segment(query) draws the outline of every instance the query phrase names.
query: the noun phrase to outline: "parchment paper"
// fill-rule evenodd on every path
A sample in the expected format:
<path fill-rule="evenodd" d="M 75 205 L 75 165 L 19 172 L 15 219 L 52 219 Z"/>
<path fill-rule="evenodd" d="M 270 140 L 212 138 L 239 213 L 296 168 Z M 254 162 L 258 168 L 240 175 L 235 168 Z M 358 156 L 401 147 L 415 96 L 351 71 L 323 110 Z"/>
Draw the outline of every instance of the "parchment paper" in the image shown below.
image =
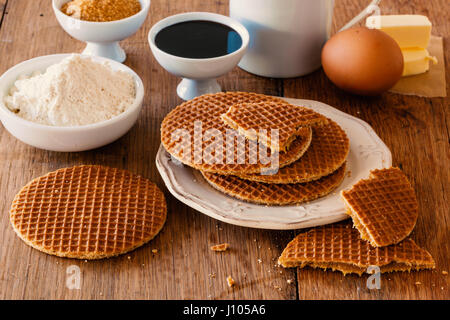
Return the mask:
<path fill-rule="evenodd" d="M 430 68 L 428 72 L 422 74 L 411 76 L 401 78 L 397 83 L 390 91 L 396 93 L 408 95 L 415 95 L 423 97 L 446 97 L 445 61 L 444 58 L 443 41 L 442 37 L 435 36 L 431 36 L 430 42 L 428 48 L 427 48 L 431 56 L 435 56 L 438 60 L 438 64 L 433 64 L 430 60 Z"/>

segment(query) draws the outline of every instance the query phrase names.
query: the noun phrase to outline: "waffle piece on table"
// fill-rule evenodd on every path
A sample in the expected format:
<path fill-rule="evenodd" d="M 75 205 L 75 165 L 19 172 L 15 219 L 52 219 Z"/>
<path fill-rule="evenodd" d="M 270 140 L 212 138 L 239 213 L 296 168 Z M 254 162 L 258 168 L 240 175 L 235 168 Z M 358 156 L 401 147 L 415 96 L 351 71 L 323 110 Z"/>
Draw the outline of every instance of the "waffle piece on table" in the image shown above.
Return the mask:
<path fill-rule="evenodd" d="M 155 184 L 148 180 L 124 170 L 92 165 L 60 169 L 33 180 L 20 190 L 13 201 L 10 213 L 10 221 L 17 235 L 29 245 L 48 254 L 79 259 L 97 259 L 111 257 L 128 252 L 144 244 L 154 238 L 162 228 L 166 220 L 167 208 L 164 195 Z"/>
<path fill-rule="evenodd" d="M 185 102 L 173 109 L 164 119 L 161 126 L 161 139 L 165 150 L 175 158 L 187 165 L 202 171 L 224 174 L 224 175 L 244 173 L 259 173 L 270 167 L 271 163 L 260 161 L 259 156 L 255 159 L 255 155 L 259 154 L 260 148 L 257 143 L 248 140 L 226 125 L 220 116 L 227 111 L 231 105 L 247 102 L 251 103 L 270 102 L 285 104 L 285 100 L 260 94 L 241 92 L 222 92 L 214 94 L 207 94 Z M 310 127 L 305 127 L 300 129 L 297 137 L 291 144 L 287 151 L 279 153 L 278 167 L 289 165 L 301 157 L 306 151 L 311 143 L 312 131 Z M 268 157 L 272 155 L 269 148 Z M 216 141 L 215 134 L 220 136 Z M 218 150 L 218 154 L 214 152 L 211 150 Z"/>
<path fill-rule="evenodd" d="M 251 174 L 240 174 L 239 177 L 243 179 L 261 182 L 281 184 L 290 183 L 302 183 L 316 180 L 337 170 L 345 161 L 350 150 L 349 140 L 344 130 L 335 122 L 329 119 L 327 123 L 320 126 L 313 127 L 313 138 L 310 147 L 300 159 L 289 165 L 279 169 L 277 173 L 271 175 Z"/>
<path fill-rule="evenodd" d="M 411 232 L 415 226 L 418 215 L 418 203 L 413 189 L 407 178 L 401 170 L 397 168 L 390 168 L 386 169 L 379 169 L 371 171 L 370 177 L 359 181 L 348 190 L 342 191 L 341 195 L 348 208 L 348 213 L 353 220 L 355 226 L 360 232 L 363 239 L 369 241 L 372 246 L 378 247 L 385 246 L 397 243 L 406 238 Z"/>
<path fill-rule="evenodd" d="M 340 271 L 345 274 L 354 273 L 361 275 L 365 272 L 369 266 L 378 266 L 381 272 L 406 271 L 426 269 L 435 269 L 435 263 L 431 255 L 425 250 L 417 246 L 412 239 L 407 239 L 397 244 L 385 247 L 372 247 L 368 242 L 361 239 L 358 231 L 348 222 L 344 222 L 315 228 L 300 234 L 291 241 L 284 250 L 278 260 L 279 264 L 285 267 L 298 267 L 302 268 L 308 266 L 315 268 L 329 269 Z"/>
<path fill-rule="evenodd" d="M 203 176 L 209 184 L 219 191 L 238 199 L 254 203 L 268 205 L 281 205 L 298 204 L 313 200 L 328 194 L 338 187 L 345 177 L 345 170 L 346 166 L 344 163 L 340 168 L 331 174 L 318 180 L 305 183 L 295 184 L 269 184 L 241 179 L 235 176 L 226 176 L 212 173 L 202 172 Z"/>
<path fill-rule="evenodd" d="M 326 123 L 327 119 L 322 115 L 309 108 L 293 105 L 286 102 L 283 103 L 268 101 L 267 102 L 251 103 L 237 103 L 232 106 L 221 116 L 223 120 L 227 125 L 236 130 L 248 139 L 252 140 L 256 140 L 275 151 L 286 151 L 298 134 L 299 129 L 306 126 L 308 127 Z M 278 141 L 271 141 L 271 130 L 278 129 Z"/>

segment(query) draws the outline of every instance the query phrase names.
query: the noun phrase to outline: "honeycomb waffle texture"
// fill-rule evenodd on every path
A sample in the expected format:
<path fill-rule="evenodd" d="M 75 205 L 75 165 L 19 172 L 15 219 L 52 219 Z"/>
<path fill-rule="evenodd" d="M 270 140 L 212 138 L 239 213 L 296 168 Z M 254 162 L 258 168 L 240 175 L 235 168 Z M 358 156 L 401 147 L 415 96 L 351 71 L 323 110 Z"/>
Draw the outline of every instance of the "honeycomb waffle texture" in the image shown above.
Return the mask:
<path fill-rule="evenodd" d="M 325 123 L 327 120 L 325 117 L 309 108 L 293 105 L 285 102 L 281 103 L 267 101 L 269 102 L 251 103 L 239 103 L 230 107 L 226 113 L 222 115 L 223 121 L 232 128 L 237 130 L 248 139 L 252 140 L 256 140 L 275 151 L 285 151 L 296 137 L 298 130 L 302 127 Z M 271 139 L 271 133 L 274 129 L 278 130 L 278 140 L 275 144 Z"/>
<path fill-rule="evenodd" d="M 416 223 L 418 216 L 418 205 L 414 190 L 404 173 L 398 168 L 389 168 L 387 169 L 379 169 L 371 171 L 370 177 L 359 181 L 348 190 L 342 191 L 341 195 L 349 210 L 348 211 L 354 222 L 355 227 L 359 229 L 363 239 L 369 241 L 371 245 L 376 247 L 385 246 L 397 243 L 406 238 L 412 231 Z"/>
<path fill-rule="evenodd" d="M 281 104 L 287 104 L 284 100 L 260 94 L 241 92 L 222 92 L 214 94 L 206 94 L 183 103 L 171 111 L 164 119 L 161 126 L 161 140 L 166 151 L 181 162 L 198 170 L 226 175 L 233 174 L 259 173 L 272 166 L 272 163 L 260 158 L 261 146 L 254 142 L 247 139 L 225 124 L 221 117 L 231 106 L 240 103 L 252 103 L 269 102 Z M 278 162 L 278 167 L 289 165 L 301 157 L 306 151 L 311 143 L 312 131 L 310 127 L 302 127 L 298 132 L 297 138 L 293 141 L 287 151 L 279 153 Z M 271 150 L 267 148 L 267 158 L 271 158 L 273 154 Z"/>
<path fill-rule="evenodd" d="M 259 182 L 283 184 L 288 183 L 301 183 L 316 180 L 337 170 L 345 161 L 350 150 L 349 140 L 344 130 L 335 122 L 329 119 L 327 123 L 320 126 L 313 127 L 313 137 L 310 147 L 300 159 L 289 165 L 279 169 L 277 173 L 270 175 L 250 174 L 238 175 L 240 178 Z"/>
<path fill-rule="evenodd" d="M 407 239 L 398 244 L 385 247 L 372 247 L 368 242 L 361 239 L 358 231 L 348 222 L 345 222 L 312 229 L 310 231 L 301 233 L 290 242 L 284 250 L 279 258 L 279 264 L 285 267 L 303 267 L 308 266 L 341 271 L 343 274 L 352 273 L 363 274 L 369 266 L 379 266 L 381 272 L 406 271 L 425 269 L 434 269 L 435 263 L 431 255 L 425 250 L 417 246 L 413 240 Z"/>
<path fill-rule="evenodd" d="M 166 220 L 167 208 L 164 196 L 157 186 L 148 180 L 124 170 L 99 166 L 88 165 L 61 169 L 47 174 L 30 182 L 17 194 L 11 206 L 10 221 L 17 235 L 29 245 L 41 251 L 57 256 L 84 259 L 98 259 L 114 256 L 128 252 L 144 244 L 154 238 L 162 228 Z"/>
<path fill-rule="evenodd" d="M 226 194 L 244 201 L 260 204 L 269 205 L 281 205 L 298 204 L 313 200 L 328 194 L 336 188 L 343 181 L 345 174 L 345 164 L 331 174 L 318 180 L 305 183 L 293 184 L 269 184 L 241 179 L 235 176 L 227 176 L 211 173 L 201 172 L 208 183 L 218 190 Z"/>

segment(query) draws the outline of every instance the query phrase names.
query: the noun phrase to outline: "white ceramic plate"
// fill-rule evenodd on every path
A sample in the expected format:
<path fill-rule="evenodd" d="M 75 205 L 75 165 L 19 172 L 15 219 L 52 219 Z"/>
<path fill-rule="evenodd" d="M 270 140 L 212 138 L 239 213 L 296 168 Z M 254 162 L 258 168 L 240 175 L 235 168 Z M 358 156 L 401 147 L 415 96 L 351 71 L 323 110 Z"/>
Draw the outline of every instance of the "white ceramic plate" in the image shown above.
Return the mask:
<path fill-rule="evenodd" d="M 339 192 L 350 187 L 359 180 L 368 177 L 370 170 L 377 168 L 383 168 L 391 166 L 392 162 L 391 152 L 369 125 L 365 122 L 323 103 L 315 101 L 283 98 L 289 102 L 295 104 L 309 107 L 321 113 L 335 121 L 346 131 L 350 141 L 350 150 L 347 162 L 347 174 L 342 184 L 332 193 L 327 196 L 305 204 L 279 207 L 258 205 L 237 200 L 214 189 L 206 182 L 198 171 L 173 160 L 161 145 L 156 160 L 157 167 L 169 191 L 179 200 L 189 206 L 211 217 L 227 223 L 248 227 L 283 230 L 304 228 L 327 224 L 343 220 L 348 217 L 345 213 L 346 209 L 340 198 Z"/>

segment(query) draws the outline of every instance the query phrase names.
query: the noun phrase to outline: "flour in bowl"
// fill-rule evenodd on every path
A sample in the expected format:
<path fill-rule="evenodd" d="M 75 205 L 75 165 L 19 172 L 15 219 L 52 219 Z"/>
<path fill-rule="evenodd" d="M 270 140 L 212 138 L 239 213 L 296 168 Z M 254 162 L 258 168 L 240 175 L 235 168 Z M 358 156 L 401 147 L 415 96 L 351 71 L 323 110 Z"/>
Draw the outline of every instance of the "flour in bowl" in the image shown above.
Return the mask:
<path fill-rule="evenodd" d="M 30 76 L 23 76 L 16 80 L 8 95 L 5 99 L 5 103 L 8 108 L 24 119 L 41 124 L 56 126 L 77 126 L 95 123 L 110 119 L 124 112 L 134 103 L 136 95 L 135 81 L 132 75 L 123 71 L 115 71 L 106 63 L 99 63 L 87 58 L 83 58 L 77 55 L 72 55 L 59 63 L 51 66 L 43 73 L 34 73 Z"/>

